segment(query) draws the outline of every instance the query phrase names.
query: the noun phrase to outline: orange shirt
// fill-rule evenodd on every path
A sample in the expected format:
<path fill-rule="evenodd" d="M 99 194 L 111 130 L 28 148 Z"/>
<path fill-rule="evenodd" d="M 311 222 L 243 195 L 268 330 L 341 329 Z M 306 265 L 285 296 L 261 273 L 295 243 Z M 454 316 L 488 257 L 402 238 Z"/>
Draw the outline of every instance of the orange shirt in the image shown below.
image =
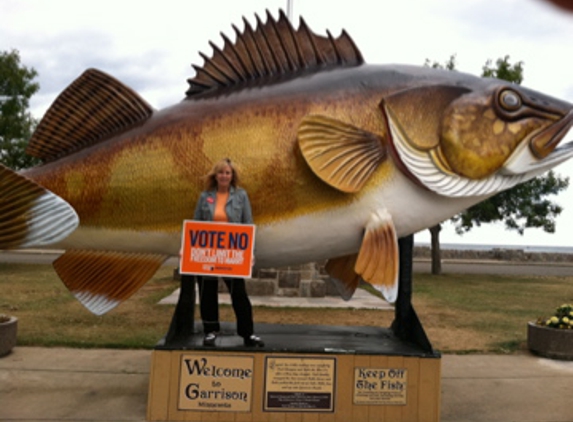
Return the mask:
<path fill-rule="evenodd" d="M 213 221 L 224 222 L 228 222 L 228 219 L 225 208 L 230 193 L 221 193 L 217 192 L 216 197 L 215 209 L 214 214 Z"/>

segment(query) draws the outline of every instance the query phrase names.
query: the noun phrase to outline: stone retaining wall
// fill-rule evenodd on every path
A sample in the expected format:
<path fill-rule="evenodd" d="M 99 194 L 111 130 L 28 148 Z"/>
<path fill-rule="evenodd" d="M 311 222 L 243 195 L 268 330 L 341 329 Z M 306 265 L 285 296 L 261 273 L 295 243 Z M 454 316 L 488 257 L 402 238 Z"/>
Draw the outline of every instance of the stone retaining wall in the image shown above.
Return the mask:
<path fill-rule="evenodd" d="M 247 289 L 250 295 L 258 296 L 263 295 L 273 295 L 285 297 L 315 297 L 338 296 L 338 292 L 325 271 L 322 263 L 308 263 L 302 265 L 285 267 L 274 269 L 264 269 L 258 270 L 248 282 Z"/>

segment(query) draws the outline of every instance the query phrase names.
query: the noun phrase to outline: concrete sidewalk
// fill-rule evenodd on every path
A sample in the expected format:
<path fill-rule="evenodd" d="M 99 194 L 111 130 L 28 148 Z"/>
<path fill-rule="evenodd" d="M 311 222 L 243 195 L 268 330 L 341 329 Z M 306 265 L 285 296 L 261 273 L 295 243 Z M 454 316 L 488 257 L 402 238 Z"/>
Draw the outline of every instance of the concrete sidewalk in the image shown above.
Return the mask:
<path fill-rule="evenodd" d="M 16 347 L 10 355 L 0 359 L 0 420 L 5 422 L 22 421 L 146 421 L 146 412 L 151 350 L 86 350 L 55 348 Z M 508 355 L 444 355 L 442 359 L 442 422 L 499 422 L 503 421 L 554 422 L 573 422 L 573 363 L 543 359 L 528 354 Z"/>

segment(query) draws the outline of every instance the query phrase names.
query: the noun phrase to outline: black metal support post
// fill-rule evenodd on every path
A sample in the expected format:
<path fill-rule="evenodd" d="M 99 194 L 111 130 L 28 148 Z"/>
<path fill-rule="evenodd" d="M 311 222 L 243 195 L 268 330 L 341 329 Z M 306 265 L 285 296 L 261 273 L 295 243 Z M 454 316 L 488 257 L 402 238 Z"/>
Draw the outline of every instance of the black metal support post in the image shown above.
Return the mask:
<path fill-rule="evenodd" d="M 180 294 L 168 332 L 165 338 L 165 346 L 183 345 L 189 343 L 194 334 L 194 320 L 196 296 L 195 284 L 196 284 L 195 276 L 189 275 L 181 275 L 181 279 Z"/>
<path fill-rule="evenodd" d="M 420 322 L 411 302 L 412 294 L 413 264 L 413 235 L 399 239 L 399 284 L 398 297 L 395 306 L 395 318 L 391 327 L 395 336 L 404 341 L 412 343 L 418 346 L 425 352 L 430 353 L 434 353 L 433 348 Z"/>

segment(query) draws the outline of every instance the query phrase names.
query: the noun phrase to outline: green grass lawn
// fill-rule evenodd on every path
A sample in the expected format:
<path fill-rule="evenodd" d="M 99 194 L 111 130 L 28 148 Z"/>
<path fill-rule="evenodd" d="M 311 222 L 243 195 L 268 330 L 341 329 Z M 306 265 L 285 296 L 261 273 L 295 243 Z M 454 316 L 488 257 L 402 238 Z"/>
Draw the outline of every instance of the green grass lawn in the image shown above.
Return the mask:
<path fill-rule="evenodd" d="M 72 296 L 49 265 L 0 264 L 0 313 L 12 314 L 19 318 L 18 345 L 38 346 L 97 347 L 122 348 L 152 348 L 167 332 L 175 306 L 157 305 L 158 301 L 172 292 L 180 284 L 172 279 L 173 268 L 164 267 L 135 295 L 104 316 L 93 316 Z M 573 302 L 573 277 L 539 277 L 472 275 L 443 275 L 415 274 L 413 303 L 434 347 L 446 353 L 509 352 L 524 349 L 527 322 L 552 313 L 556 307 L 565 302 Z M 380 310 L 318 309 L 256 307 L 255 322 L 267 323 L 389 326 L 393 317 L 393 312 Z M 221 320 L 232 321 L 234 317 L 229 306 L 221 305 Z"/>
<path fill-rule="evenodd" d="M 87 347 L 136 348 L 152 348 L 168 329 L 174 307 L 157 305 L 158 301 L 172 292 L 179 284 L 172 280 L 173 269 L 164 267 L 137 293 L 117 308 L 103 316 L 94 316 L 76 300 L 60 280 L 50 265 L 0 264 L 0 313 L 8 313 L 19 317 L 18 338 L 18 345 Z"/>
<path fill-rule="evenodd" d="M 523 349 L 526 338 L 527 322 L 552 314 L 555 308 L 563 303 L 573 301 L 573 277 L 538 277 L 482 275 L 448 275 L 434 276 L 428 274 L 419 276 L 414 282 L 414 304 L 420 306 L 419 315 L 422 320 L 427 319 L 446 329 L 450 327 L 478 336 L 484 340 L 481 350 L 501 352 Z M 445 350 L 462 351 L 471 351 L 463 347 L 459 350 L 455 347 L 448 346 Z"/>

